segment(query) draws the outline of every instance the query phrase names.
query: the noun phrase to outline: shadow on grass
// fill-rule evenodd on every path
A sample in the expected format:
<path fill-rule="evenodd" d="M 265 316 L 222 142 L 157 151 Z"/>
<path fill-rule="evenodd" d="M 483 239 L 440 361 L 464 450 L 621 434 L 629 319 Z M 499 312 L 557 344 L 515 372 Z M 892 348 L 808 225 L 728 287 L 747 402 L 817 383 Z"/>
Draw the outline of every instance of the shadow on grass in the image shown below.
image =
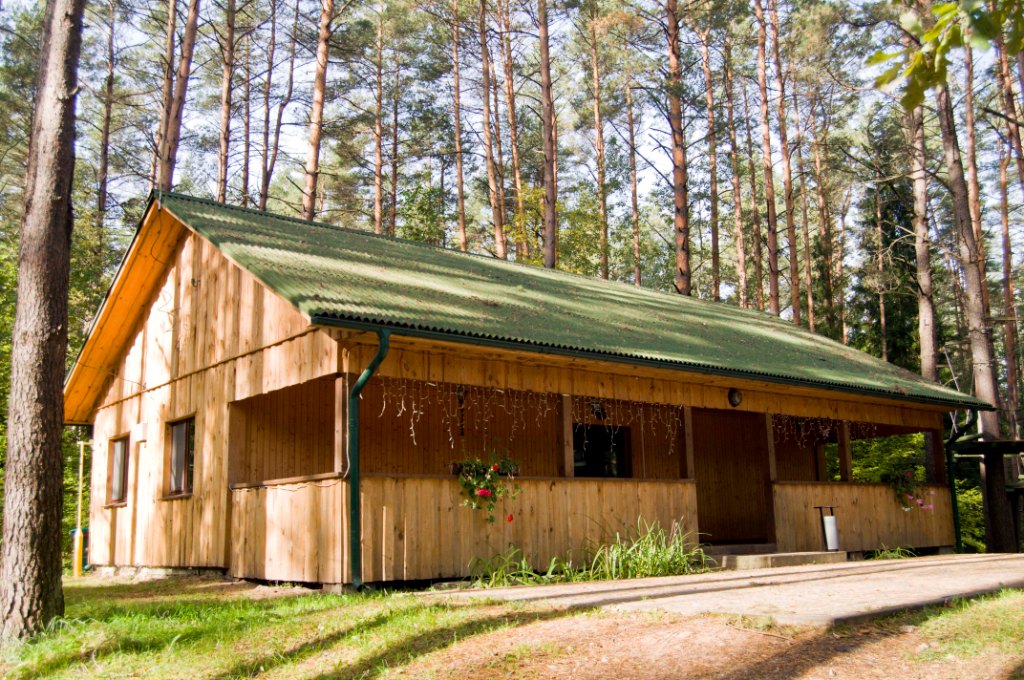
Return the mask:
<path fill-rule="evenodd" d="M 433 628 L 404 638 L 372 655 L 338 667 L 327 673 L 320 674 L 317 678 L 368 678 L 375 677 L 392 668 L 405 665 L 418 658 L 448 647 L 460 641 L 479 634 L 484 634 L 503 627 L 528 625 L 532 623 L 576 615 L 583 610 L 577 609 L 506 612 L 463 622 L 451 627 Z"/>
<path fill-rule="evenodd" d="M 162 601 L 140 603 L 136 602 L 120 603 L 121 595 L 114 595 L 115 601 L 102 604 L 83 618 L 69 620 L 28 644 L 44 646 L 52 640 L 68 633 L 74 637 L 76 628 L 99 627 L 102 640 L 99 644 L 78 646 L 73 651 L 59 652 L 34 664 L 26 664 L 16 669 L 18 674 L 45 676 L 70 668 L 77 664 L 96 661 L 114 654 L 140 655 L 159 652 L 174 645 L 186 646 L 200 642 L 205 638 L 216 636 L 222 638 L 241 634 L 248 630 L 271 625 L 276 620 L 296 621 L 334 607 L 344 606 L 344 602 L 312 596 L 302 601 L 295 599 L 284 601 L 280 598 L 262 600 L 200 599 L 178 600 L 169 598 Z M 280 611 L 299 607 L 300 611 Z"/>
<path fill-rule="evenodd" d="M 249 583 L 229 580 L 225 578 L 201 576 L 186 576 L 180 577 L 161 578 L 136 582 L 107 582 L 97 577 L 90 577 L 83 581 L 65 580 L 63 586 L 68 608 L 87 607 L 96 602 L 102 602 L 114 598 L 121 601 L 152 600 L 189 594 L 208 596 L 211 600 L 231 596 L 252 590 L 256 587 Z"/>
<path fill-rule="evenodd" d="M 284 665 L 298 662 L 345 639 L 386 626 L 395 612 L 382 613 L 348 627 L 303 643 L 286 651 L 268 654 L 253 660 L 239 663 L 229 670 L 216 676 L 219 679 L 251 677 Z"/>

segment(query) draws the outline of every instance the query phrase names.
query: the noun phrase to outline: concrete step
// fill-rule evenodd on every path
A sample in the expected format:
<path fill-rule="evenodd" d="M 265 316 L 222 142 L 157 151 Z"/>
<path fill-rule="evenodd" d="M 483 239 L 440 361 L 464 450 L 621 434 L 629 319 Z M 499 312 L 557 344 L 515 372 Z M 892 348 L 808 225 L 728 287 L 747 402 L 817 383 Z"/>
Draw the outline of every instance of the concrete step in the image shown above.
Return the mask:
<path fill-rule="evenodd" d="M 755 555 L 775 553 L 777 548 L 776 543 L 754 543 L 750 544 L 723 544 L 702 546 L 705 554 L 713 556 L 724 555 Z"/>
<path fill-rule="evenodd" d="M 746 570 L 779 567 L 786 567 L 813 564 L 828 564 L 843 563 L 847 561 L 848 557 L 845 551 L 802 552 L 759 554 L 723 554 L 710 556 L 717 564 L 719 570 Z"/>

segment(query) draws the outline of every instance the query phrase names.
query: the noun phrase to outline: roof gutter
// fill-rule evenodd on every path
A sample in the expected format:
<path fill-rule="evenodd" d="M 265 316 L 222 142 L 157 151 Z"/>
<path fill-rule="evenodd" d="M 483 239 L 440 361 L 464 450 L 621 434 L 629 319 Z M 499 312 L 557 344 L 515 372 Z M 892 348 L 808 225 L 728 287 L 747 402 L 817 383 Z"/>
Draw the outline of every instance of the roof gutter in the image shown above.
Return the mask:
<path fill-rule="evenodd" d="M 388 354 L 391 330 L 386 329 L 377 329 L 379 342 L 377 352 L 351 389 L 348 396 L 348 455 L 350 559 L 350 574 L 353 587 L 358 591 L 363 589 L 364 585 L 362 574 L 361 549 L 361 514 L 359 429 L 360 417 L 360 393 Z"/>
<path fill-rule="evenodd" d="M 352 320 L 323 315 L 312 315 L 309 320 L 315 325 L 375 332 L 386 330 L 395 335 L 491 347 L 499 349 L 526 351 L 571 358 L 607 361 L 635 366 L 641 366 L 744 379 L 800 387 L 813 387 L 833 391 L 915 403 L 947 407 L 951 410 L 964 409 L 993 411 L 995 407 L 981 402 L 960 402 L 931 397 L 915 397 L 880 390 L 820 381 L 794 379 L 776 375 L 738 370 L 724 369 L 706 365 L 663 361 L 595 351 L 584 351 L 569 348 L 513 341 L 475 335 L 452 333 L 399 325 Z"/>

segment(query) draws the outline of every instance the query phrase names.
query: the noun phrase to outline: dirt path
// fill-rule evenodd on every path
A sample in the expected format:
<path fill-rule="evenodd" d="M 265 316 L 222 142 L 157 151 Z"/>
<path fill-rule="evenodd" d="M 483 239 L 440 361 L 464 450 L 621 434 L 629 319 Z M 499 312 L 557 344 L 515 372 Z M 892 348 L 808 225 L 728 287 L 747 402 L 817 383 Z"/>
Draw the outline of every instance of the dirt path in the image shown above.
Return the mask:
<path fill-rule="evenodd" d="M 665 613 L 604 611 L 561 620 L 545 621 L 469 639 L 395 672 L 403 677 L 520 678 L 573 678 L 622 680 L 628 678 L 720 678 L 731 680 L 754 678 L 999 678 L 1024 677 L 1024 640 L 1019 654 L 997 650 L 968 655 L 944 653 L 943 645 L 914 626 L 888 621 L 832 631 L 808 628 L 763 628 L 756 620 L 715 616 L 689 617 Z"/>

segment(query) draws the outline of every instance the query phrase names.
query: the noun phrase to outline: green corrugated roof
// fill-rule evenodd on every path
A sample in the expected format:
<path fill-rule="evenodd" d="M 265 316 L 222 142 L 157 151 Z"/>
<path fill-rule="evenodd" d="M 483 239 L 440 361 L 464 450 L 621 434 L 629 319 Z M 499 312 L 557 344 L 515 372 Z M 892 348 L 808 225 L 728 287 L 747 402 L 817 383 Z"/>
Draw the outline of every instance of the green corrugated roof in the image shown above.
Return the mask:
<path fill-rule="evenodd" d="M 957 407 L 986 407 L 982 402 L 764 313 L 574 275 L 296 219 L 229 206 L 167 192 L 158 197 L 160 204 L 317 323 L 388 327 L 406 332 L 540 351 L 566 353 L 708 373 L 812 386 Z"/>

